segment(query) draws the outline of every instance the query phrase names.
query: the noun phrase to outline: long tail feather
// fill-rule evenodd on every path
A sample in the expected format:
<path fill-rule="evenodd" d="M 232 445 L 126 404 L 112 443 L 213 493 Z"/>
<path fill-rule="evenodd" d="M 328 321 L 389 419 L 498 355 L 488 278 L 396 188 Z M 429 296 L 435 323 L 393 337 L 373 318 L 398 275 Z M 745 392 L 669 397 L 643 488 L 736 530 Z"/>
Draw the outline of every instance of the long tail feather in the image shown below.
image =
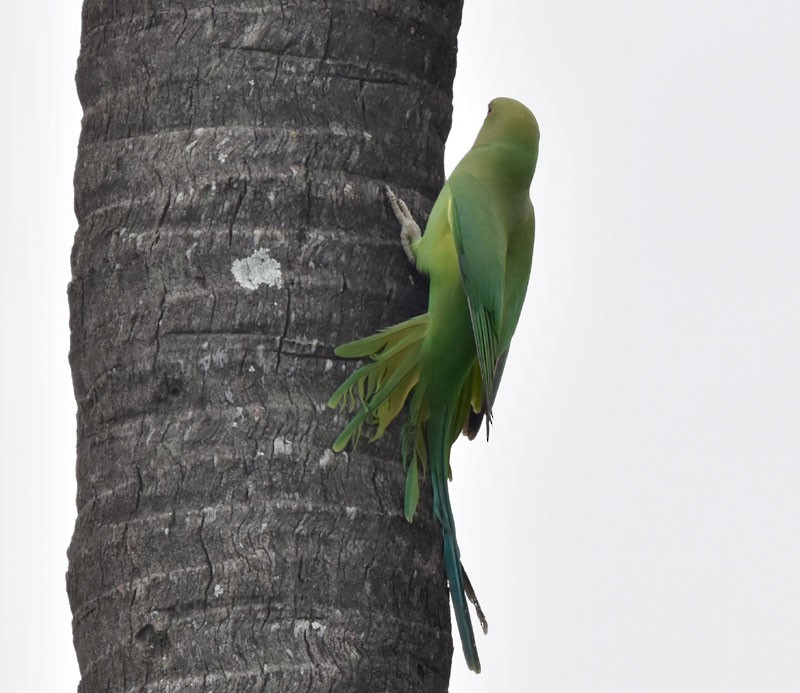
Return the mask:
<path fill-rule="evenodd" d="M 443 416 L 436 414 L 436 420 L 432 418 L 428 428 L 429 458 L 434 497 L 434 514 L 442 527 L 443 535 L 445 571 L 447 577 L 456 620 L 464 654 L 468 667 L 478 674 L 481 669 L 474 633 L 468 606 L 465 585 L 465 577 L 456 538 L 455 526 L 449 498 L 448 485 L 449 454 L 451 439 L 451 425 L 447 413 Z M 474 595 L 474 590 L 469 585 L 470 594 Z M 481 612 L 481 622 L 485 621 Z"/>

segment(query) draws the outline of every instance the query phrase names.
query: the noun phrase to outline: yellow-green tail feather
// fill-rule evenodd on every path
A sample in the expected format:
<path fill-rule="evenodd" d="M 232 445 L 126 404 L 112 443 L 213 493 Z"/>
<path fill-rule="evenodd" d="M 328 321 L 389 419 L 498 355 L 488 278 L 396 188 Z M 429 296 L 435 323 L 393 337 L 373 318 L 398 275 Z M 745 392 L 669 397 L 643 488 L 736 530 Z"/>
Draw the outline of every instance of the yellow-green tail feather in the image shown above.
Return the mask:
<path fill-rule="evenodd" d="M 422 343 L 427 327 L 428 315 L 423 314 L 370 336 L 340 346 L 334 351 L 337 355 L 348 358 L 369 358 L 373 360 L 352 373 L 332 395 L 328 403 L 330 407 L 356 412 L 354 417 L 334 442 L 333 451 L 342 451 L 349 441 L 357 442 L 364 425 L 375 426 L 372 441 L 381 437 L 390 423 L 400 412 L 409 394 L 419 380 L 419 360 Z"/>

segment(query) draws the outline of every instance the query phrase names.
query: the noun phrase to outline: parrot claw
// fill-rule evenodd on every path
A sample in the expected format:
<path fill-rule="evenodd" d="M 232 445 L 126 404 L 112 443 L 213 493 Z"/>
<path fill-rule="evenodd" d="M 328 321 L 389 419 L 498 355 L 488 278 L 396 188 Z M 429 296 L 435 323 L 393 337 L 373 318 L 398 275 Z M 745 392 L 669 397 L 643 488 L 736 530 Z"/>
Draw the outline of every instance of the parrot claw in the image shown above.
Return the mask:
<path fill-rule="evenodd" d="M 397 197 L 387 184 L 385 190 L 394 214 L 401 226 L 400 237 L 401 244 L 408 260 L 412 265 L 416 266 L 416 258 L 414 252 L 414 243 L 420 240 L 422 236 L 419 225 L 415 222 L 405 202 Z"/>

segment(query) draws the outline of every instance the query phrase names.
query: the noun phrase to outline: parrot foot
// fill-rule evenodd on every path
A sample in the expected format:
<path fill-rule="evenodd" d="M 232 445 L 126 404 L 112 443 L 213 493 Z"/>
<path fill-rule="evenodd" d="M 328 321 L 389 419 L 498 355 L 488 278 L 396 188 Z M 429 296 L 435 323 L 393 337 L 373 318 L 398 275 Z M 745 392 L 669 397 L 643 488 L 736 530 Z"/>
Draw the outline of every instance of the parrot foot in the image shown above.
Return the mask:
<path fill-rule="evenodd" d="M 385 191 L 388 198 L 394 214 L 401 226 L 400 237 L 401 244 L 409 262 L 416 267 L 416 259 L 413 246 L 415 242 L 420 240 L 422 236 L 419 225 L 414 220 L 408 208 L 402 199 L 398 198 L 387 184 Z"/>

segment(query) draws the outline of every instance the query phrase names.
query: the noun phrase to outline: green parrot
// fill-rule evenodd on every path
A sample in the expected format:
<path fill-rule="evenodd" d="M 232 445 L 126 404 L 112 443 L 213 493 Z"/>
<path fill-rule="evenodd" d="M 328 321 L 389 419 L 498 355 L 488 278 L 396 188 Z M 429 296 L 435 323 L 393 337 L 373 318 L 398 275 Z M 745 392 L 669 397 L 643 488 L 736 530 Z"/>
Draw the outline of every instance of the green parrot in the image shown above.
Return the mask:
<path fill-rule="evenodd" d="M 387 188 L 390 204 L 402 226 L 401 241 L 409 260 L 430 279 L 428 312 L 359 340 L 339 346 L 334 353 L 344 358 L 367 358 L 371 361 L 351 374 L 329 399 L 329 406 L 357 412 L 332 445 L 337 453 L 357 441 L 364 424 L 376 427 L 371 440 L 379 439 L 410 396 L 409 419 L 402 437 L 402 456 L 407 466 L 404 515 L 411 522 L 419 500 L 419 477 L 429 471 L 432 483 L 435 517 L 443 531 L 445 569 L 465 657 L 470 670 L 481 671 L 467 600 L 472 601 L 485 633 L 488 626 L 461 563 L 448 491 L 451 447 L 461 431 L 473 440 L 486 418 L 487 439 L 492 418 L 492 408 L 510 345 L 520 315 L 530 275 L 534 237 L 534 212 L 529 193 L 538 155 L 539 129 L 534 115 L 521 102 L 508 98 L 496 98 L 488 105 L 488 113 L 473 145 L 448 178 L 433 207 L 423 236 L 404 203 Z"/>

